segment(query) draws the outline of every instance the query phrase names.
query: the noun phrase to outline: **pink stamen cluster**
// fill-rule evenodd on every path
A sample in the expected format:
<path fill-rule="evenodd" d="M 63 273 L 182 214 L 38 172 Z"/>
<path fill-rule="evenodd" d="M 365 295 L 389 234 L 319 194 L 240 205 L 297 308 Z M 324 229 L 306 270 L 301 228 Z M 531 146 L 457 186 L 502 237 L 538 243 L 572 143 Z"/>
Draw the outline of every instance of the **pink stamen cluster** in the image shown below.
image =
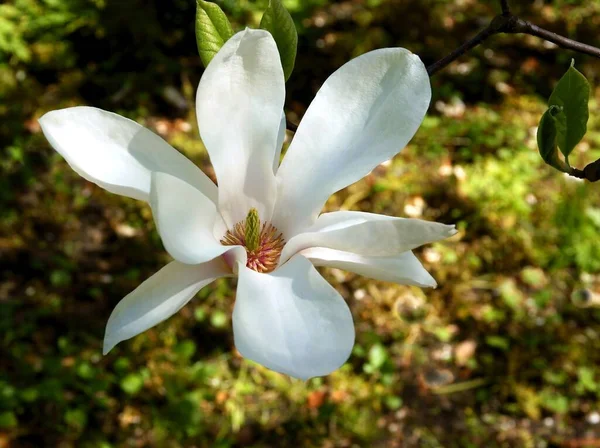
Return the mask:
<path fill-rule="evenodd" d="M 271 272 L 276 268 L 283 248 L 285 243 L 281 233 L 273 226 L 269 223 L 262 223 L 259 239 L 259 246 L 254 250 L 249 250 L 246 245 L 245 236 L 245 231 L 246 221 L 240 221 L 230 230 L 228 230 L 224 237 L 220 240 L 221 244 L 228 246 L 239 245 L 246 248 L 247 256 L 247 261 L 246 266 L 251 269 L 261 273 L 267 273 Z"/>

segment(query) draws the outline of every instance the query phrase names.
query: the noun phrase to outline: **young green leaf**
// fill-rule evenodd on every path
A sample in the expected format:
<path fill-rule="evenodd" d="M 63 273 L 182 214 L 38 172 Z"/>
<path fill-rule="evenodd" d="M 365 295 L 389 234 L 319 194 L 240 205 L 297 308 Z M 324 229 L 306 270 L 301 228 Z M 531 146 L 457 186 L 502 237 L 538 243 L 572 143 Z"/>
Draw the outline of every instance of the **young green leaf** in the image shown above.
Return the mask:
<path fill-rule="evenodd" d="M 233 34 L 233 30 L 230 23 L 225 14 L 217 4 L 202 0 L 197 0 L 196 21 L 195 27 L 198 50 L 203 64 L 205 68 L 224 44 Z"/>
<path fill-rule="evenodd" d="M 575 69 L 573 61 L 571 66 L 559 81 L 549 99 L 549 106 L 557 106 L 561 108 L 564 113 L 556 115 L 557 123 L 557 143 L 568 164 L 568 157 L 576 145 L 581 141 L 587 130 L 587 123 L 589 116 L 588 104 L 590 93 L 590 86 L 585 76 Z"/>
<path fill-rule="evenodd" d="M 570 170 L 568 165 L 558 158 L 558 151 L 556 145 L 557 136 L 558 132 L 557 127 L 557 121 L 564 120 L 564 113 L 558 106 L 554 105 L 549 108 L 543 115 L 540 121 L 537 133 L 537 140 L 540 153 L 544 161 L 549 165 L 563 172 L 569 172 Z"/>
<path fill-rule="evenodd" d="M 288 80 L 294 68 L 297 49 L 298 35 L 292 17 L 283 5 L 281 0 L 269 0 L 269 4 L 260 22 L 260 28 L 269 31 L 273 36 L 278 48 L 286 81 Z"/>

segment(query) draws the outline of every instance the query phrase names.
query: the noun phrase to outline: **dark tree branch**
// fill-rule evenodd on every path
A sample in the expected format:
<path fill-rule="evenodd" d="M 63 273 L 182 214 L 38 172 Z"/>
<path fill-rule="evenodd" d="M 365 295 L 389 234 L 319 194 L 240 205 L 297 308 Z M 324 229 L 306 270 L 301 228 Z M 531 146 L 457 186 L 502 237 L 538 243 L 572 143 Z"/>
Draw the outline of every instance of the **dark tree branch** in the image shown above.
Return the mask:
<path fill-rule="evenodd" d="M 536 25 L 524 20 L 517 18 L 514 30 L 510 30 L 506 32 L 527 34 L 542 38 L 563 48 L 600 58 L 600 49 L 596 47 L 570 39 L 552 32 L 539 27 Z"/>
<path fill-rule="evenodd" d="M 568 173 L 569 175 L 580 179 L 584 179 L 592 182 L 596 182 L 600 180 L 600 159 L 597 160 L 589 164 L 582 170 L 576 168 L 572 168 Z"/>
<path fill-rule="evenodd" d="M 427 69 L 430 76 L 443 68 L 465 53 L 478 45 L 491 35 L 504 33 L 509 34 L 526 34 L 542 38 L 563 48 L 585 54 L 600 58 L 600 48 L 594 47 L 565 37 L 539 27 L 538 26 L 509 13 L 504 13 L 504 2 L 502 2 L 503 6 L 503 14 L 496 16 L 487 27 L 470 40 L 465 43 L 445 57 L 431 65 Z"/>
<path fill-rule="evenodd" d="M 431 76 L 464 54 L 480 44 L 486 39 L 497 32 L 492 28 L 491 25 L 482 30 L 474 37 L 463 44 L 448 55 L 427 67 L 427 71 L 430 77 Z"/>
<path fill-rule="evenodd" d="M 500 0 L 502 13 L 498 15 L 491 21 L 489 25 L 472 38 L 464 43 L 445 57 L 427 67 L 428 74 L 432 76 L 466 53 L 479 45 L 492 35 L 505 33 L 506 34 L 526 34 L 538 37 L 546 40 L 566 49 L 600 58 L 600 48 L 579 42 L 557 34 L 539 27 L 512 14 L 509 7 L 508 0 Z M 288 130 L 295 132 L 298 126 L 288 120 L 286 120 Z"/>

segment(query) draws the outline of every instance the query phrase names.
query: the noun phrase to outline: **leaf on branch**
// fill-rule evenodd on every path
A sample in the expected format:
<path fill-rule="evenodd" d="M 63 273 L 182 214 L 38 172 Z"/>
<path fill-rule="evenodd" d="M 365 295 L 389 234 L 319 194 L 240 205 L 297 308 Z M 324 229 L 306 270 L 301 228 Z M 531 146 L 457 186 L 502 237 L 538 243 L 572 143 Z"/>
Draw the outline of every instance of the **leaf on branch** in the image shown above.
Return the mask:
<path fill-rule="evenodd" d="M 577 144 L 581 141 L 587 130 L 587 124 L 589 116 L 588 104 L 590 93 L 590 86 L 584 75 L 574 68 L 574 60 L 567 71 L 559 81 L 549 99 L 549 107 L 555 106 L 560 108 L 563 113 L 556 115 L 557 145 L 565 157 L 567 164 L 569 155 Z"/>
<path fill-rule="evenodd" d="M 571 169 L 563 160 L 559 159 L 557 146 L 558 128 L 557 123 L 564 121 L 564 113 L 559 106 L 553 105 L 544 113 L 540 121 L 537 133 L 537 140 L 540 153 L 543 159 L 548 165 L 552 166 L 560 171 L 568 173 Z"/>
<path fill-rule="evenodd" d="M 286 81 L 288 80 L 294 68 L 297 50 L 298 34 L 291 16 L 280 0 L 269 0 L 269 4 L 260 22 L 260 28 L 269 31 L 273 36 L 278 48 Z"/>
<path fill-rule="evenodd" d="M 199 53 L 203 64 L 206 67 L 228 39 L 232 37 L 233 31 L 231 24 L 223 11 L 217 4 L 202 0 L 197 0 L 196 20 L 195 24 L 196 38 Z"/>

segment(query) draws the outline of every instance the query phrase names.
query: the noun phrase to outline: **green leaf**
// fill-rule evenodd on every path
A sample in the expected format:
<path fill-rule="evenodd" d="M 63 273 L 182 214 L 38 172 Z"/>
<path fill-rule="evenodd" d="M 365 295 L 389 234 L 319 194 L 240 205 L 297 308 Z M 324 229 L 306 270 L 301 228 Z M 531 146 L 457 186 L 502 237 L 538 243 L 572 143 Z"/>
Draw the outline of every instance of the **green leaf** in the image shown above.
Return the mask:
<path fill-rule="evenodd" d="M 598 385 L 595 380 L 594 371 L 589 367 L 580 367 L 577 372 L 579 379 L 579 383 L 583 389 L 589 391 L 594 392 L 598 390 Z"/>
<path fill-rule="evenodd" d="M 540 154 L 545 162 L 549 165 L 563 172 L 569 172 L 570 170 L 566 163 L 559 159 L 556 144 L 557 136 L 558 132 L 557 127 L 557 115 L 561 116 L 564 115 L 561 109 L 557 106 L 553 105 L 544 113 L 540 121 L 537 133 L 537 140 Z"/>
<path fill-rule="evenodd" d="M 12 428 L 17 426 L 18 425 L 18 421 L 15 415 L 12 411 L 5 411 L 0 413 L 0 428 Z"/>
<path fill-rule="evenodd" d="M 211 314 L 210 323 L 216 328 L 224 328 L 227 323 L 227 317 L 226 315 L 223 311 L 217 310 Z"/>
<path fill-rule="evenodd" d="M 568 412 L 569 408 L 569 403 L 568 398 L 558 393 L 551 391 L 547 390 L 543 390 L 540 396 L 542 406 L 551 411 L 560 414 L 564 414 Z"/>
<path fill-rule="evenodd" d="M 392 410 L 396 410 L 400 408 L 402 406 L 403 402 L 402 398 L 395 396 L 389 396 L 385 398 L 385 403 L 388 408 Z"/>
<path fill-rule="evenodd" d="M 269 0 L 269 4 L 264 14 L 260 23 L 260 28 L 269 31 L 273 36 L 278 48 L 286 81 L 288 80 L 294 68 L 297 49 L 298 35 L 292 17 L 283 5 L 281 0 Z"/>
<path fill-rule="evenodd" d="M 184 359 L 189 360 L 193 356 L 196 351 L 196 345 L 193 341 L 189 340 L 184 340 L 175 346 L 175 351 L 178 355 Z"/>
<path fill-rule="evenodd" d="M 375 369 L 381 368 L 388 358 L 388 354 L 384 346 L 380 344 L 374 344 L 369 351 L 369 364 Z"/>
<path fill-rule="evenodd" d="M 38 399 L 39 394 L 38 390 L 32 387 L 29 387 L 24 389 L 20 391 L 20 395 L 22 400 L 27 403 L 31 403 Z"/>
<path fill-rule="evenodd" d="M 88 363 L 86 362 L 81 362 L 76 368 L 76 372 L 78 376 L 84 379 L 92 379 L 95 375 L 95 371 L 93 367 Z"/>
<path fill-rule="evenodd" d="M 504 351 L 505 351 L 509 350 L 510 346 L 510 341 L 506 338 L 501 336 L 491 335 L 486 337 L 486 342 L 489 346 L 500 349 Z"/>
<path fill-rule="evenodd" d="M 204 321 L 206 318 L 206 311 L 202 308 L 199 307 L 194 310 L 194 316 L 197 321 L 200 322 Z"/>
<path fill-rule="evenodd" d="M 549 107 L 556 106 L 562 110 L 563 114 L 556 116 L 557 122 L 557 144 L 563 154 L 568 166 L 568 157 L 576 145 L 581 141 L 587 130 L 587 124 L 589 116 L 588 102 L 590 95 L 590 86 L 584 75 L 574 68 L 574 60 L 567 71 L 559 81 L 549 99 Z"/>
<path fill-rule="evenodd" d="M 232 37 L 233 33 L 233 29 L 225 14 L 217 4 L 201 0 L 197 0 L 196 21 L 195 30 L 196 28 L 196 37 L 199 54 L 203 64 L 206 67 L 228 39 Z"/>
<path fill-rule="evenodd" d="M 120 385 L 123 391 L 130 395 L 134 395 L 138 393 L 143 387 L 144 381 L 141 375 L 135 373 L 131 373 L 126 376 L 121 380 Z"/>
<path fill-rule="evenodd" d="M 71 410 L 67 410 L 64 417 L 67 424 L 78 431 L 80 431 L 84 429 L 87 423 L 87 416 L 84 410 L 80 409 L 73 409 Z"/>

